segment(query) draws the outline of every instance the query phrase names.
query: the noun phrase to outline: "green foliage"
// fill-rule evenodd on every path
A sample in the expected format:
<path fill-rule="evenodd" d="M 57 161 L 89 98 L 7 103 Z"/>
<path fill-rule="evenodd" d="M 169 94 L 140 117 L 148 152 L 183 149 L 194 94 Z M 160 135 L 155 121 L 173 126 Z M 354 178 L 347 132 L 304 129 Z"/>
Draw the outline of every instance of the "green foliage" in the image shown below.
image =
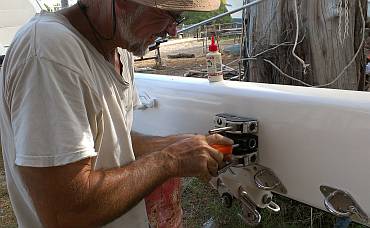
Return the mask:
<path fill-rule="evenodd" d="M 184 22 L 186 24 L 194 24 L 202 21 L 207 19 L 225 12 L 227 12 L 227 10 L 225 6 L 226 5 L 222 3 L 219 9 L 215 11 L 209 12 L 185 12 L 184 15 L 186 19 Z M 232 19 L 230 15 L 226 16 L 225 16 L 215 21 L 214 23 L 228 23 L 232 22 Z"/>
<path fill-rule="evenodd" d="M 201 182 L 195 178 L 184 178 L 182 193 L 182 204 L 184 215 L 184 227 L 200 227 L 211 218 L 218 224 L 218 227 L 227 228 L 249 228 L 249 226 L 245 225 L 238 215 L 238 213 L 242 213 L 241 205 L 235 199 L 231 208 L 225 208 L 221 203 L 218 193 L 208 185 Z M 279 205 L 281 209 L 279 213 L 272 212 L 266 209 L 259 209 L 262 216 L 261 224 L 256 227 L 259 228 L 302 228 L 311 226 L 311 221 L 314 228 L 329 228 L 334 227 L 336 219 L 333 215 L 315 208 L 312 209 L 312 216 L 311 213 L 311 207 L 309 206 L 285 197 L 278 195 L 274 195 L 274 201 Z M 365 226 L 355 223 L 351 223 L 349 228 L 365 228 Z"/>
<path fill-rule="evenodd" d="M 51 12 L 52 12 L 52 10 L 48 5 L 44 3 L 44 4 L 46 11 Z"/>

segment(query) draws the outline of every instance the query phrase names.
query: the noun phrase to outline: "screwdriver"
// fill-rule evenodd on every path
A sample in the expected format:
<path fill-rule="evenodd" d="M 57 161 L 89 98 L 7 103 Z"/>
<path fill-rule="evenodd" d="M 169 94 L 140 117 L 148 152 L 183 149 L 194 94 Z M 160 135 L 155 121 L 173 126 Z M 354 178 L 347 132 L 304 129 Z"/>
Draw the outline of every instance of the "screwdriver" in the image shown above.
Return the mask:
<path fill-rule="evenodd" d="M 225 166 L 218 170 L 218 174 L 224 173 L 227 170 L 232 166 L 234 165 L 234 162 L 230 159 L 232 159 L 231 157 L 233 148 L 237 147 L 240 145 L 238 144 L 230 145 L 214 144 L 210 146 L 217 150 L 224 155 L 224 161 L 226 161 L 226 162 Z"/>
<path fill-rule="evenodd" d="M 209 145 L 213 148 L 217 150 L 221 153 L 225 155 L 232 154 L 233 147 L 234 148 L 239 146 L 239 144 L 229 145 L 215 144 L 211 144 L 213 145 Z"/>

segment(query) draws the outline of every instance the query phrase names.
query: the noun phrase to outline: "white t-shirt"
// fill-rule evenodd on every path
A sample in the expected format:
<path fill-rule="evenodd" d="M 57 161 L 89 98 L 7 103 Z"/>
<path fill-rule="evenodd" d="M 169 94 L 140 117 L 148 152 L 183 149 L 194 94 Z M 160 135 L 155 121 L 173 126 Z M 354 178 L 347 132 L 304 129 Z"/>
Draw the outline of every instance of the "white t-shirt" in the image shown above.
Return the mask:
<path fill-rule="evenodd" d="M 124 165 L 136 160 L 132 149 L 130 133 L 133 115 L 133 107 L 139 103 L 133 84 L 132 58 L 123 64 L 123 77 L 116 73 L 113 66 L 105 60 L 101 54 L 72 26 L 64 16 L 56 14 L 43 12 L 33 18 L 19 30 L 7 53 L 0 76 L 0 124 L 2 144 L 8 190 L 19 227 L 42 227 L 39 219 L 19 173 L 18 166 L 46 167 L 63 165 L 81 160 L 88 157 L 96 157 L 95 169 L 107 169 Z M 107 225 L 107 227 L 148 227 L 147 218 L 144 201 L 140 203 L 124 215 Z M 131 57 L 126 51 L 126 57 Z"/>

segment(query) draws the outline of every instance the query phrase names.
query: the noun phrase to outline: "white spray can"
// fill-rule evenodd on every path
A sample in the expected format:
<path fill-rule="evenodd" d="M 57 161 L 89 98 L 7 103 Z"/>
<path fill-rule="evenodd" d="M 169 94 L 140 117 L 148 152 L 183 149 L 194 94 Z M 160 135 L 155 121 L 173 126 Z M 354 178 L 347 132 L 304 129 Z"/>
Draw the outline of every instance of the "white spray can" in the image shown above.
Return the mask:
<path fill-rule="evenodd" d="M 218 82 L 223 80 L 222 63 L 221 53 L 218 51 L 218 47 L 215 43 L 214 36 L 212 36 L 211 44 L 210 44 L 209 48 L 209 52 L 206 56 L 207 66 L 208 78 L 209 82 Z"/>

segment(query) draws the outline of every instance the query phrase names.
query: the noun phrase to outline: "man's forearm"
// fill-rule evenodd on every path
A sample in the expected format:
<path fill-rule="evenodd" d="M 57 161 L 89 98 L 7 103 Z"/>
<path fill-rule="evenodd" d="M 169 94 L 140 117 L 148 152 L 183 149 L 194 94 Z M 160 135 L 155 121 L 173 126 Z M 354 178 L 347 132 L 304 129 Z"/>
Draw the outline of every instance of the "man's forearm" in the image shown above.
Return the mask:
<path fill-rule="evenodd" d="M 140 157 L 151 152 L 161 150 L 163 147 L 163 142 L 165 141 L 165 137 L 157 136 L 150 136 L 135 132 L 131 132 L 131 136 L 133 149 L 134 152 L 136 157 Z"/>
<path fill-rule="evenodd" d="M 39 214 L 45 227 L 98 227 L 110 222 L 127 212 L 156 187 L 175 174 L 170 171 L 174 169 L 165 153 L 161 152 L 154 152 L 142 158 L 123 167 L 106 170 L 91 171 L 91 159 L 85 159 L 74 164 L 72 169 L 67 167 L 56 167 L 43 169 L 26 167 L 21 167 L 23 173 L 28 172 L 26 183 L 30 186 L 29 191 Z M 59 182 L 54 180 L 64 177 L 69 181 Z M 46 172 L 50 174 L 45 179 L 45 175 L 40 175 L 36 173 Z M 73 170 L 80 170 L 77 173 Z"/>
<path fill-rule="evenodd" d="M 161 150 L 169 145 L 174 143 L 180 140 L 193 136 L 192 134 L 175 135 L 163 137 L 159 136 L 150 136 L 135 132 L 131 132 L 131 136 L 133 148 L 136 157 L 140 157 L 144 155 L 148 154 L 152 152 Z"/>
<path fill-rule="evenodd" d="M 88 208 L 85 208 L 77 213 L 79 217 L 76 217 L 75 211 L 70 211 L 69 216 L 76 219 L 94 217 L 91 226 L 99 225 L 99 226 L 109 222 L 120 216 L 128 211 L 138 203 L 148 194 L 153 191 L 155 187 L 159 185 L 172 176 L 168 171 L 171 168 L 165 168 L 169 164 L 160 156 L 164 156 L 159 152 L 152 153 L 124 167 L 103 171 L 93 171 L 90 177 L 89 199 L 90 203 Z"/>
<path fill-rule="evenodd" d="M 101 226 L 114 220 L 129 210 L 149 193 L 169 178 L 174 177 L 192 176 L 203 177 L 208 180 L 217 173 L 218 167 L 222 165 L 223 156 L 212 148 L 209 144 L 221 143 L 232 144 L 218 135 L 206 136 L 196 136 L 179 140 L 178 139 L 187 136 L 183 135 L 175 137 L 177 141 L 161 150 L 144 155 L 137 160 L 125 166 L 108 170 L 93 170 L 93 158 L 87 158 L 67 165 L 41 168 L 35 167 L 18 167 L 36 209 L 45 227 L 94 227 Z"/>

